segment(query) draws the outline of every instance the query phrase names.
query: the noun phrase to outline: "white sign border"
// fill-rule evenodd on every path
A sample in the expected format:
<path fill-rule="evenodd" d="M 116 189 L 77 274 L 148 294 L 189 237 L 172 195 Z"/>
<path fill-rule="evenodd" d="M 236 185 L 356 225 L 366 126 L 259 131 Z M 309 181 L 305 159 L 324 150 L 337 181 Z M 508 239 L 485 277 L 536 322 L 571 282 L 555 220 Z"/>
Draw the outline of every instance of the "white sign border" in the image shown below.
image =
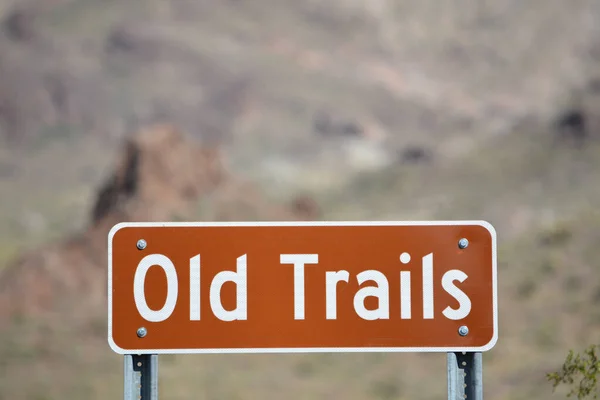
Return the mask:
<path fill-rule="evenodd" d="M 271 221 L 249 222 L 119 222 L 110 229 L 108 236 L 108 344 L 114 352 L 121 355 L 144 354 L 255 354 L 310 353 L 378 353 L 382 352 L 399 353 L 419 352 L 424 353 L 437 352 L 441 353 L 460 352 L 486 352 L 496 345 L 498 338 L 498 309 L 497 286 L 497 234 L 495 229 L 489 222 L 482 220 L 458 220 L 454 221 L 446 220 L 437 221 L 432 220 L 428 221 Z M 260 227 L 313 226 L 437 226 L 482 226 L 490 232 L 492 240 L 492 274 L 493 308 L 493 336 L 490 342 L 483 346 L 477 347 L 362 347 L 355 348 L 339 347 L 313 348 L 233 348 L 211 349 L 138 349 L 128 350 L 120 348 L 114 341 L 112 334 L 112 244 L 114 235 L 122 228 L 131 227 Z"/>

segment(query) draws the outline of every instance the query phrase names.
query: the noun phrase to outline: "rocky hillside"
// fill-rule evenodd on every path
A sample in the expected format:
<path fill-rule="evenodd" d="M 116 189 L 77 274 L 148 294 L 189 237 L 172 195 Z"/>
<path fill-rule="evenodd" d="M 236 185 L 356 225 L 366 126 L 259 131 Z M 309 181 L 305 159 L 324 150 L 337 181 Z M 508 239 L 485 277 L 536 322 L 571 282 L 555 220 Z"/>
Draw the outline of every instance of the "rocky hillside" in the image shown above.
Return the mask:
<path fill-rule="evenodd" d="M 484 356 L 486 399 L 552 399 L 544 374 L 558 365 L 570 347 L 581 348 L 599 337 L 600 315 L 592 305 L 599 299 L 597 243 L 600 238 L 600 188 L 600 4 L 596 0 L 463 2 L 417 1 L 282 1 L 92 0 L 0 1 L 0 266 L 0 399 L 111 398 L 120 396 L 122 362 L 106 344 L 106 234 L 111 225 L 120 220 L 232 220 L 319 219 L 342 220 L 486 219 L 496 226 L 500 243 L 500 338 L 496 348 Z M 188 399 L 191 393 L 206 398 L 435 399 L 445 395 L 444 355 L 324 355 L 161 357 L 161 397 Z"/>

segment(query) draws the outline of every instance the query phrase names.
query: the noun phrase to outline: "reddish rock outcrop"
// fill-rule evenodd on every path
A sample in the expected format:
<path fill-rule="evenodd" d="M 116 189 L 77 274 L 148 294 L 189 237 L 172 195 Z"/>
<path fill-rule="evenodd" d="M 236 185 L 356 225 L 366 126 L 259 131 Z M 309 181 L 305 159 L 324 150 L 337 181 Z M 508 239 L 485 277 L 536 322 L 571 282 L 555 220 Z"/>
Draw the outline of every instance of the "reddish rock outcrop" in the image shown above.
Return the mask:
<path fill-rule="evenodd" d="M 312 219 L 318 215 L 314 201 L 300 198 L 288 208 L 269 203 L 253 185 L 235 179 L 224 171 L 218 149 L 204 147 L 192 141 L 175 127 L 163 125 L 144 129 L 126 141 L 113 172 L 99 189 L 88 228 L 61 243 L 51 244 L 25 254 L 3 270 L 0 276 L 0 323 L 14 316 L 44 318 L 67 314 L 84 324 L 91 319 L 102 320 L 106 310 L 107 233 L 114 224 L 124 221 L 167 221 L 187 219 L 222 220 L 279 220 Z"/>

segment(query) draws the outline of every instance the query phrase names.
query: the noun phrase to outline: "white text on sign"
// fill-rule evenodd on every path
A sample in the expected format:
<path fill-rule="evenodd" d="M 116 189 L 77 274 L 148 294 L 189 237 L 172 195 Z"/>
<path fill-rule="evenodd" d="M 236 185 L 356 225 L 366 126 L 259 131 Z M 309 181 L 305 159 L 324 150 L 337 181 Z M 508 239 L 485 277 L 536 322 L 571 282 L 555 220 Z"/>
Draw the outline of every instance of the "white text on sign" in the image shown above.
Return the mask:
<path fill-rule="evenodd" d="M 161 254 L 151 254 L 143 258 L 137 266 L 134 277 L 134 298 L 137 309 L 142 318 L 150 322 L 161 322 L 169 318 L 177 305 L 179 284 L 175 266 L 169 258 Z M 218 319 L 225 321 L 246 320 L 248 311 L 247 292 L 247 271 L 248 267 L 247 254 L 236 258 L 236 271 L 221 271 L 214 276 L 209 287 L 209 297 L 211 310 Z M 389 305 L 391 301 L 388 278 L 382 272 L 373 269 L 360 272 L 355 277 L 359 285 L 371 281 L 374 285 L 362 287 L 355 293 L 353 301 L 354 310 L 359 317 L 366 320 L 390 319 Z M 305 268 L 312 268 L 318 264 L 318 254 L 280 254 L 281 266 L 293 265 L 294 320 L 305 320 L 305 309 L 304 276 Z M 455 284 L 456 280 L 461 283 L 469 277 L 462 270 L 454 269 L 444 273 L 441 280 L 442 289 L 455 299 L 459 305 L 457 309 L 447 306 L 442 312 L 444 317 L 451 320 L 459 320 L 468 316 L 471 310 L 471 299 Z M 167 283 L 167 293 L 164 305 L 158 310 L 151 310 L 147 303 L 144 288 L 146 275 L 151 266 L 159 266 L 165 272 Z M 433 279 L 434 257 L 432 252 L 421 259 L 423 311 L 423 319 L 434 319 L 434 283 Z M 189 288 L 189 321 L 201 321 L 200 305 L 201 281 L 201 256 L 197 255 L 189 260 L 190 277 Z M 325 278 L 326 307 L 325 314 L 328 320 L 337 320 L 337 289 L 339 284 L 348 283 L 351 277 L 348 271 L 342 269 L 335 271 L 326 271 Z M 411 284 L 411 271 L 400 271 L 400 312 L 399 319 L 412 319 Z M 236 307 L 232 310 L 226 310 L 221 303 L 221 290 L 225 282 L 233 282 L 236 286 Z M 369 297 L 376 297 L 379 305 L 374 309 L 366 309 L 365 300 Z M 408 253 L 402 253 L 400 257 L 401 263 L 408 264 L 411 258 Z"/>

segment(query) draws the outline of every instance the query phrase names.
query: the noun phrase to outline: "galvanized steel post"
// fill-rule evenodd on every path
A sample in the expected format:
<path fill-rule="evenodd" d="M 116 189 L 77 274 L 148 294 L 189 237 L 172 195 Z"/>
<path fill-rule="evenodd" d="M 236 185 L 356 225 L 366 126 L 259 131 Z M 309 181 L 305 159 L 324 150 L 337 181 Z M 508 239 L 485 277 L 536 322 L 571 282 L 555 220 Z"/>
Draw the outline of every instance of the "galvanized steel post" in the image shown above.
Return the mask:
<path fill-rule="evenodd" d="M 158 355 L 124 355 L 124 400 L 158 400 Z"/>
<path fill-rule="evenodd" d="M 483 384 L 482 361 L 482 353 L 478 352 L 477 353 L 467 352 L 465 353 L 447 353 L 447 360 L 448 394 L 448 400 L 483 400 Z"/>

